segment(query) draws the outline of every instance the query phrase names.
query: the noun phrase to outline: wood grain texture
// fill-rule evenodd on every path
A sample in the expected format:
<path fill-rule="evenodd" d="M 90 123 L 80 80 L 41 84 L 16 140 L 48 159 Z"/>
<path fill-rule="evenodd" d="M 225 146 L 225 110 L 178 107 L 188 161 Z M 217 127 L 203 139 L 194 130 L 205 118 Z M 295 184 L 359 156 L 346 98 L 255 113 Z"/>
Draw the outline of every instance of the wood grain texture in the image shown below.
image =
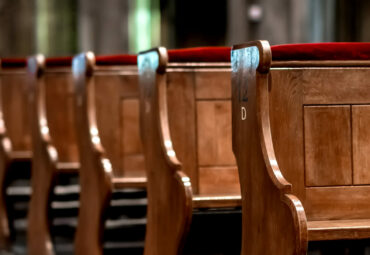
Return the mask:
<path fill-rule="evenodd" d="M 139 55 L 140 101 L 141 134 L 146 160 L 148 184 L 148 196 L 147 225 L 144 254 L 162 255 L 171 254 L 180 254 L 185 241 L 186 234 L 189 230 L 191 220 L 192 208 L 192 191 L 190 179 L 183 171 L 175 153 L 170 133 L 168 110 L 171 109 L 167 105 L 167 89 L 166 75 L 161 72 L 166 62 L 166 58 L 167 54 L 165 48 L 161 48 Z M 182 98 L 187 98 L 186 93 Z M 180 106 L 183 101 L 179 102 Z"/>
<path fill-rule="evenodd" d="M 304 104 L 351 104 L 358 103 L 356 104 L 370 103 L 370 90 L 368 89 L 369 83 L 367 78 L 368 76 L 368 68 L 352 67 L 350 68 L 335 68 L 328 66 L 326 67 L 324 61 L 322 65 L 327 68 L 310 68 L 302 69 L 302 75 L 301 79 L 304 92 Z M 360 66 L 361 61 L 358 61 L 356 66 Z M 368 67 L 369 63 L 365 64 Z"/>
<path fill-rule="evenodd" d="M 97 128 L 99 132 L 99 138 L 107 156 L 109 158 L 113 168 L 114 174 L 117 176 L 123 176 L 122 162 L 121 157 L 121 145 L 119 141 L 122 136 L 122 131 L 120 127 L 121 121 L 120 110 L 121 112 L 120 103 L 120 88 L 121 80 L 119 75 L 104 75 L 104 71 L 102 70 L 100 75 L 94 75 L 93 80 L 93 88 L 89 90 L 94 94 L 96 116 Z"/>
<path fill-rule="evenodd" d="M 271 59 L 269 44 L 264 41 L 259 41 L 248 44 L 234 47 L 232 54 L 232 107 L 233 149 L 238 165 L 241 187 L 243 214 L 242 254 L 306 254 L 307 244 L 307 229 L 306 216 L 301 202 L 292 192 L 291 184 L 285 179 L 277 160 L 280 157 L 275 155 L 270 119 L 270 99 L 271 77 L 268 73 Z M 241 116 L 242 106 L 246 111 L 246 117 Z"/>
<path fill-rule="evenodd" d="M 240 186 L 238 172 L 237 167 L 233 166 L 229 167 L 199 167 L 199 194 L 213 195 L 217 195 L 240 194 Z"/>
<path fill-rule="evenodd" d="M 312 241 L 328 240 L 349 239 L 363 239 L 367 238 L 370 234 L 370 219 L 358 219 L 354 220 L 338 220 L 316 221 L 308 221 L 309 240 Z"/>
<path fill-rule="evenodd" d="M 240 205 L 240 194 L 234 158 L 231 151 L 230 120 L 230 70 L 228 66 L 223 65 L 190 62 L 186 63 L 167 63 L 167 51 L 163 48 L 158 48 L 140 54 L 138 59 L 141 94 L 141 134 L 143 138 L 148 176 L 148 219 L 145 248 L 145 254 L 180 254 L 189 230 L 193 207 L 208 208 L 217 208 Z M 237 194 L 234 198 L 229 194 Z"/>
<path fill-rule="evenodd" d="M 2 90 L 3 112 L 3 116 L 7 130 L 7 133 L 12 143 L 12 149 L 18 151 L 26 151 L 31 149 L 31 136 L 28 106 L 27 104 L 28 88 L 27 86 L 28 78 L 26 70 L 20 70 L 14 70 L 12 75 L 9 69 L 9 71 L 1 77 L 2 81 Z M 13 115 L 16 114 L 16 119 Z"/>
<path fill-rule="evenodd" d="M 370 156 L 369 158 L 370 152 L 370 105 L 353 105 L 352 108 L 352 134 L 353 166 L 353 184 L 370 184 Z"/>
<path fill-rule="evenodd" d="M 70 88 L 73 84 L 71 71 L 67 68 L 68 72 L 64 73 L 51 73 L 49 72 L 44 74 L 45 91 L 46 117 L 48 121 L 49 130 L 52 141 L 58 153 L 58 161 L 63 162 L 77 162 L 79 161 L 77 148 L 76 135 L 74 127 L 73 95 Z"/>
<path fill-rule="evenodd" d="M 230 100 L 231 96 L 230 88 L 230 81 L 231 77 L 230 70 L 225 68 L 225 69 L 220 71 L 216 73 L 210 70 L 206 71 L 200 71 L 194 74 L 195 84 L 196 95 L 196 99 L 211 99 L 213 100 L 218 99 L 223 100 L 221 99 L 226 99 Z M 211 81 L 218 81 L 216 82 L 209 82 Z"/>
<path fill-rule="evenodd" d="M 145 176 L 145 159 L 143 155 L 142 143 L 140 138 L 139 107 L 139 100 L 136 96 L 136 98 L 127 98 L 121 100 L 121 126 L 122 132 L 121 147 L 121 151 L 122 167 L 124 176 Z"/>
<path fill-rule="evenodd" d="M 55 104 L 46 105 L 46 86 L 44 77 L 45 67 L 45 58 L 41 55 L 29 58 L 28 62 L 29 78 L 29 106 L 31 110 L 31 121 L 33 153 L 31 187 L 32 185 L 32 194 L 29 207 L 27 237 L 27 246 L 28 254 L 54 254 L 50 231 L 49 206 L 50 197 L 55 179 L 57 170 L 58 154 L 56 149 L 52 143 L 50 135 L 50 129 L 48 125 L 46 109 L 52 107 L 60 107 L 59 110 L 63 112 L 63 105 Z"/>
<path fill-rule="evenodd" d="M 306 106 L 304 109 L 305 145 L 305 163 L 306 185 L 309 186 L 348 185 L 352 184 L 352 168 L 351 164 L 352 160 L 351 151 L 351 114 L 349 106 L 316 106 L 310 107 Z"/>
<path fill-rule="evenodd" d="M 11 251 L 10 231 L 8 219 L 8 214 L 5 191 L 9 175 L 15 174 L 16 169 L 9 167 L 14 163 L 18 161 L 26 161 L 30 162 L 32 154 L 31 149 L 30 129 L 28 117 L 27 98 L 27 73 L 25 68 L 15 68 L 8 70 L 4 70 L 0 69 L 1 78 L 0 83 L 0 190 L 2 191 L 0 195 L 0 249 L 6 251 Z"/>
<path fill-rule="evenodd" d="M 75 243 L 75 254 L 93 254 L 98 255 L 103 254 L 102 236 L 105 224 L 104 218 L 111 199 L 113 189 L 132 188 L 145 188 L 147 182 L 145 176 L 144 156 L 140 145 L 138 111 L 138 90 L 137 67 L 132 65 L 124 66 L 95 67 L 95 56 L 91 51 L 77 56 L 73 59 L 74 68 L 74 77 L 75 95 L 74 102 L 76 117 L 76 129 L 78 133 L 78 146 L 81 157 L 80 183 L 81 187 L 80 198 L 80 208 Z"/>
<path fill-rule="evenodd" d="M 242 190 L 243 206 L 243 248 L 242 254 L 305 254 L 308 240 L 369 239 L 369 186 L 355 182 L 361 178 L 367 184 L 365 169 L 368 162 L 363 158 L 369 153 L 366 144 L 368 133 L 366 128 L 368 120 L 367 108 L 370 101 L 369 84 L 366 78 L 370 72 L 370 63 L 366 61 L 305 61 L 271 62 L 268 43 L 259 41 L 235 46 L 232 54 L 233 70 L 232 110 L 233 114 L 233 149 L 237 159 Z M 267 246 L 259 240 L 269 240 Z M 283 228 L 284 236 L 279 236 Z M 291 214 L 285 211 L 287 206 Z"/>
<path fill-rule="evenodd" d="M 183 163 L 183 171 L 192 180 L 192 189 L 195 194 L 197 194 L 199 189 L 197 165 L 197 152 L 196 147 L 197 141 L 196 118 L 196 103 L 194 99 L 195 88 L 194 85 L 194 72 L 166 72 L 167 82 L 166 80 L 167 88 L 168 120 L 174 149 L 178 158 Z"/>
<path fill-rule="evenodd" d="M 307 216 L 310 220 L 345 219 L 364 219 L 369 218 L 368 216 L 370 212 L 370 205 L 368 201 L 368 195 L 370 190 L 370 186 L 338 186 L 336 187 L 316 187 L 306 188 L 306 198 L 307 196 L 305 207 L 307 212 Z"/>
<path fill-rule="evenodd" d="M 231 102 L 228 100 L 218 100 L 214 101 L 197 101 L 197 123 L 198 145 L 198 163 L 200 166 L 223 165 L 235 165 L 235 159 L 231 147 Z"/>

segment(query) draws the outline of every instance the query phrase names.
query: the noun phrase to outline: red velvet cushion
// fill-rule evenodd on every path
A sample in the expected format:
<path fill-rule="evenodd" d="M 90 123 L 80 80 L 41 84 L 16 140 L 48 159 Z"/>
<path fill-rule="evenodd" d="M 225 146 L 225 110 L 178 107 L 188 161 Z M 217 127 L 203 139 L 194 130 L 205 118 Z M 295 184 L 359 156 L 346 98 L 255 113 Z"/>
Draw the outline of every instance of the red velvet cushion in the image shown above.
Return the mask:
<path fill-rule="evenodd" d="M 137 56 L 135 55 L 112 55 L 110 56 L 96 56 L 96 65 L 136 65 L 137 63 Z"/>
<path fill-rule="evenodd" d="M 14 68 L 18 67 L 18 68 L 22 67 L 26 67 L 27 65 L 27 59 L 23 58 L 5 58 L 1 59 L 1 67 L 4 68 Z"/>
<path fill-rule="evenodd" d="M 45 63 L 46 67 L 68 67 L 72 65 L 72 57 L 53 57 L 51 58 L 46 58 Z"/>
<path fill-rule="evenodd" d="M 230 62 L 231 47 L 199 47 L 197 48 L 180 49 L 174 50 L 168 50 L 169 62 Z"/>
<path fill-rule="evenodd" d="M 296 44 L 276 45 L 271 47 L 273 60 L 370 60 L 370 43 L 358 43 L 352 42 L 350 43 L 314 43 Z"/>

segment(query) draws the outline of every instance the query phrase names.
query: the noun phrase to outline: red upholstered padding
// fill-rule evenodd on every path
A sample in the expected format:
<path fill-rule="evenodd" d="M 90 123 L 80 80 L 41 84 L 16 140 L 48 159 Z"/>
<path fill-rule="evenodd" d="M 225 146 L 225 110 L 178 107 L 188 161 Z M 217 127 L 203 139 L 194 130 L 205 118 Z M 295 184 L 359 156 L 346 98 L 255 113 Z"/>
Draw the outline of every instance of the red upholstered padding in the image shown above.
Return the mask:
<path fill-rule="evenodd" d="M 27 66 L 27 59 L 23 58 L 5 58 L 1 59 L 1 67 L 4 68 L 23 68 Z"/>
<path fill-rule="evenodd" d="M 96 56 L 96 65 L 106 66 L 109 65 L 136 65 L 137 63 L 137 56 L 135 55 L 112 55 L 110 56 Z"/>
<path fill-rule="evenodd" d="M 296 44 L 276 45 L 271 47 L 272 55 L 272 59 L 278 61 L 286 60 L 284 61 L 295 60 L 299 61 L 304 60 L 370 60 L 370 43 L 363 43 L 350 42 L 346 43 L 312 43 Z"/>
<path fill-rule="evenodd" d="M 45 63 L 46 67 L 68 67 L 72 65 L 72 57 L 53 57 L 51 58 L 46 58 Z"/>
<path fill-rule="evenodd" d="M 180 49 L 174 50 L 168 50 L 168 54 L 169 62 L 230 62 L 231 47 L 199 47 L 197 48 Z"/>

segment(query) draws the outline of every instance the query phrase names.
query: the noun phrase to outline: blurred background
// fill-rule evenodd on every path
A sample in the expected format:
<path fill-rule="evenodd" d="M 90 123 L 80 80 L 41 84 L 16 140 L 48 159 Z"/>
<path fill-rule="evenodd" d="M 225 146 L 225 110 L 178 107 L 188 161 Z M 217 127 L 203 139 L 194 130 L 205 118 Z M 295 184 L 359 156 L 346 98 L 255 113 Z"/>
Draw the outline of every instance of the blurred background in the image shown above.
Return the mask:
<path fill-rule="evenodd" d="M 87 50 L 91 50 L 98 54 L 134 53 L 159 45 L 174 48 L 202 46 L 230 45 L 257 39 L 268 39 L 271 44 L 336 41 L 370 41 L 370 0 L 364 0 L 103 0 L 0 0 L 0 57 L 21 57 L 36 53 L 42 53 L 48 56 L 71 55 Z"/>

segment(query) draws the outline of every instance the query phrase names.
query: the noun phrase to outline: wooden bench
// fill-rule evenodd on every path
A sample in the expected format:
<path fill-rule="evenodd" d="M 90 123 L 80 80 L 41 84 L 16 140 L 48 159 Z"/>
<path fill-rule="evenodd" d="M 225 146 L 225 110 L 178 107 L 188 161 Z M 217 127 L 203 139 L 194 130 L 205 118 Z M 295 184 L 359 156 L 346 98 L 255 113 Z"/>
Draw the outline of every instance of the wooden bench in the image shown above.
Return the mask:
<path fill-rule="evenodd" d="M 232 254 L 239 254 L 241 233 L 240 190 L 236 165 L 231 149 L 230 48 L 199 48 L 169 51 L 161 47 L 149 51 L 140 53 L 138 59 L 140 86 L 141 131 L 147 168 L 148 188 L 148 219 L 145 246 L 145 254 L 174 254 L 198 252 L 223 252 L 227 250 Z M 215 220 L 209 221 L 211 215 L 215 216 Z M 207 222 L 207 226 L 201 225 Z"/>
<path fill-rule="evenodd" d="M 30 190 L 27 181 L 30 175 L 31 165 L 31 141 L 28 116 L 27 111 L 27 80 L 26 59 L 2 59 L 0 70 L 1 74 L 0 97 L 0 188 L 1 192 L 0 199 L 0 249 L 10 251 L 12 243 L 16 242 L 14 222 L 25 217 L 27 211 L 23 210 L 16 213 L 13 206 L 26 203 L 30 194 Z"/>
<path fill-rule="evenodd" d="M 243 204 L 243 254 L 306 254 L 308 243 L 312 241 L 370 238 L 370 197 L 369 193 L 370 117 L 370 44 L 340 43 L 269 46 L 268 41 L 258 41 L 234 46 L 232 53 L 232 87 L 233 149 L 237 159 L 242 190 Z"/>
<path fill-rule="evenodd" d="M 95 57 L 92 52 L 77 55 L 73 61 L 73 70 L 75 90 L 75 103 L 76 125 L 81 162 L 80 180 L 81 178 L 80 208 L 75 245 L 77 254 L 103 254 L 103 248 L 109 248 L 109 244 L 102 243 L 113 236 L 103 227 L 108 228 L 106 220 L 109 213 L 117 210 L 115 204 L 123 202 L 123 213 L 127 217 L 121 221 L 117 216 L 110 220 L 110 225 L 115 226 L 131 224 L 137 228 L 121 228 L 115 239 L 126 247 L 121 252 L 135 252 L 143 251 L 143 243 L 145 234 L 146 214 L 146 174 L 139 129 L 139 94 L 136 56 L 132 55 L 101 56 Z M 124 192 L 128 187 L 131 194 L 129 197 L 114 198 L 113 190 Z M 144 197 L 134 197 L 131 192 L 135 189 L 144 193 Z"/>
<path fill-rule="evenodd" d="M 54 254 L 55 248 L 53 245 L 51 233 L 52 227 L 55 223 L 52 217 L 57 208 L 53 208 L 52 203 L 57 193 L 55 189 L 56 184 L 60 181 L 63 175 L 72 175 L 77 176 L 79 168 L 79 158 L 74 127 L 73 106 L 73 82 L 71 68 L 72 58 L 68 57 L 64 58 L 54 58 L 46 59 L 41 55 L 29 58 L 28 63 L 28 69 L 30 78 L 29 87 L 29 106 L 31 113 L 32 142 L 33 146 L 32 179 L 32 194 L 28 217 L 28 254 Z M 71 192 L 63 190 L 59 193 L 68 193 L 77 194 L 78 200 L 78 186 L 75 180 L 75 184 Z M 68 222 L 62 221 L 61 228 L 68 226 L 72 227 L 70 221 L 73 215 L 67 218 Z M 75 212 L 79 207 L 74 206 Z M 66 209 L 63 204 L 61 209 Z"/>

